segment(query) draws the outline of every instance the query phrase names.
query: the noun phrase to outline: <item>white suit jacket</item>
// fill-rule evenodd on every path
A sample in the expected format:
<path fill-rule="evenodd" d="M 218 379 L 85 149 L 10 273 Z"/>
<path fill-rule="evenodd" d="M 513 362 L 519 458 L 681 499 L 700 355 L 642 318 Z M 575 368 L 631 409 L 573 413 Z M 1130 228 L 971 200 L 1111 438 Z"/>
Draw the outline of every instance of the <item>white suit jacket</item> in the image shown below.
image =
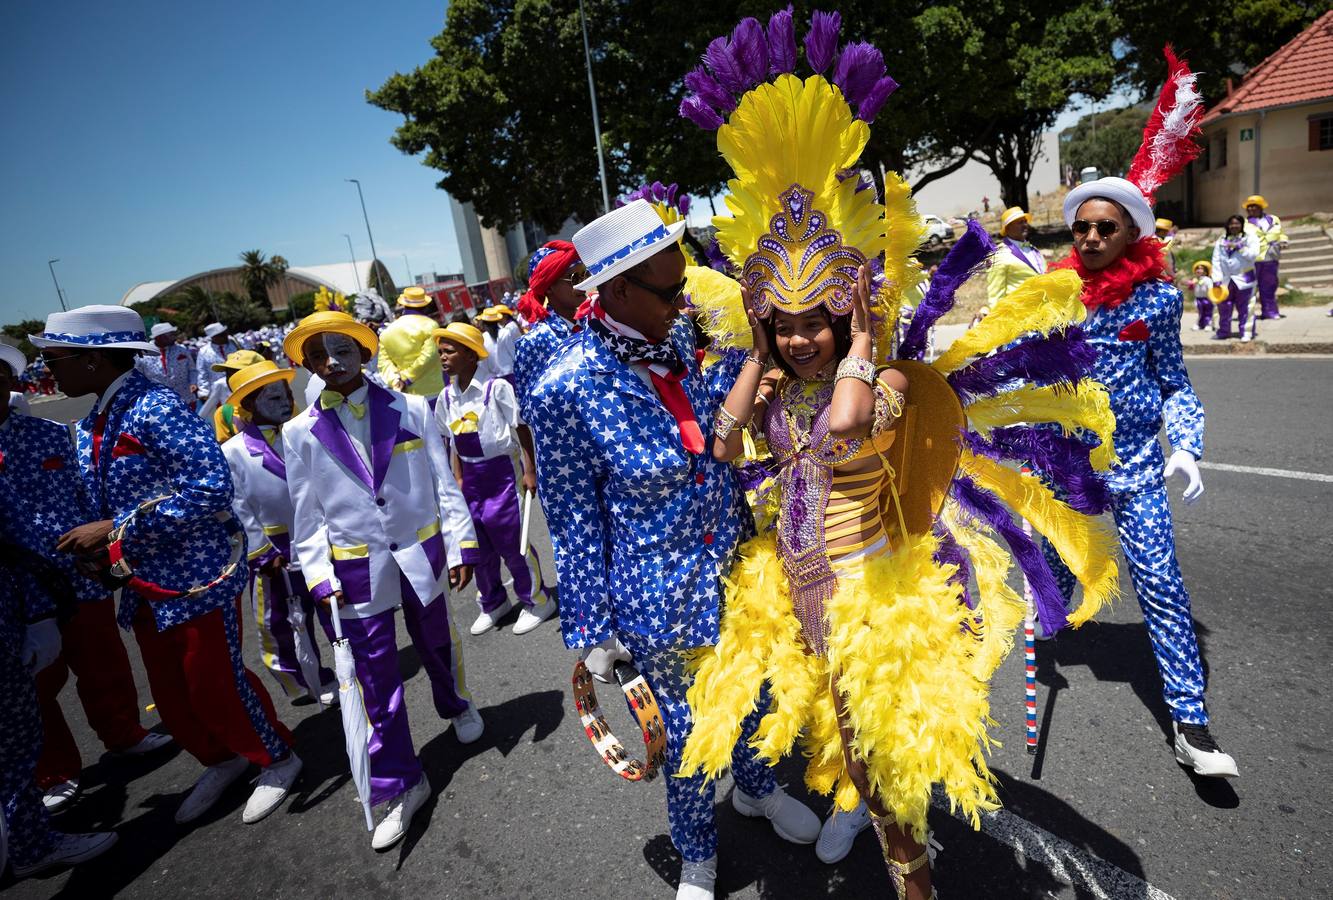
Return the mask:
<path fill-rule="evenodd" d="M 221 446 L 231 471 L 234 488 L 233 510 L 246 531 L 252 573 L 277 555 L 288 561 L 293 568 L 300 568 L 291 551 L 291 534 L 294 518 L 293 506 L 287 482 L 282 443 L 276 440 L 276 447 L 268 443 L 264 431 L 248 420 L 239 419 L 241 430 Z"/>
<path fill-rule="evenodd" d="M 424 605 L 446 590 L 448 568 L 479 561 L 478 547 L 469 510 L 454 477 L 426 398 L 398 393 L 368 382 L 365 414 L 369 419 L 369 463 L 357 450 L 334 410 L 322 410 L 318 403 L 283 427 L 284 458 L 294 517 L 292 545 L 308 586 L 317 600 L 337 590 L 343 591 L 343 618 L 366 618 L 401 605 L 403 579 Z"/>

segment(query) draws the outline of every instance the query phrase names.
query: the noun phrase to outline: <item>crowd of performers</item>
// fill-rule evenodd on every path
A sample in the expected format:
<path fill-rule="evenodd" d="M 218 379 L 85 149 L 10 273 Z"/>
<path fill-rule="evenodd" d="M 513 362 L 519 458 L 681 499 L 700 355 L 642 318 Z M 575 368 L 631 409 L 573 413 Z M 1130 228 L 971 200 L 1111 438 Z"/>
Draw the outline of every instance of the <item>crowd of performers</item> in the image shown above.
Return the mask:
<path fill-rule="evenodd" d="M 730 771 L 734 808 L 833 864 L 873 827 L 898 896 L 932 896 L 928 812 L 934 786 L 973 823 L 999 803 L 987 761 L 988 685 L 1027 610 L 1006 578 L 1017 562 L 1045 636 L 1085 622 L 1118 590 L 1117 537 L 1161 673 L 1177 761 L 1200 775 L 1234 777 L 1238 768 L 1211 736 L 1190 602 L 1176 558 L 1166 480 L 1180 472 L 1187 502 L 1199 497 L 1204 415 L 1181 358 L 1182 294 L 1172 285 L 1152 211 L 1154 190 L 1190 159 L 1200 106 L 1187 66 L 1169 55 L 1169 80 L 1130 172 L 1075 187 L 1063 204 L 1075 248 L 1050 270 L 1025 240 L 1026 215 L 1009 209 L 1001 248 L 973 223 L 933 274 L 908 323 L 899 309 L 925 282 L 913 255 L 924 234 L 906 183 L 890 172 L 882 190 L 854 174 L 873 121 L 895 86 L 873 46 L 839 43 L 839 16 L 815 12 L 799 61 L 792 13 L 784 10 L 765 25 L 747 18 L 687 76 L 682 115 L 712 132 L 734 176 L 713 251 L 694 259 L 682 241 L 687 200 L 657 183 L 531 259 L 528 291 L 518 301 L 442 327 L 420 289 L 406 289 L 382 334 L 341 311 L 315 312 L 284 336 L 284 353 L 311 376 L 304 405 L 291 393 L 296 371 L 230 346 L 217 328 L 189 373 L 128 308 L 92 306 L 52 315 L 34 341 L 64 393 L 97 398 L 74 431 L 5 408 L 0 384 L 0 491 L 4 491 L 0 611 L 4 814 L 15 875 L 77 863 L 107 850 L 115 835 L 56 833 L 46 813 L 77 794 L 80 762 L 54 697 L 71 671 L 95 732 L 111 752 L 143 755 L 173 740 L 204 767 L 175 816 L 193 822 L 254 764 L 261 770 L 242 820 L 254 824 L 281 805 L 303 765 L 263 683 L 241 661 L 241 631 L 257 627 L 263 663 L 286 696 L 348 703 L 348 680 L 364 705 L 374 848 L 397 843 L 430 791 L 410 736 L 394 631 L 400 613 L 430 682 L 434 706 L 463 743 L 478 740 L 485 725 L 463 675 L 463 649 L 445 597 L 477 583 L 476 635 L 493 629 L 516 603 L 521 634 L 559 612 L 561 636 L 595 678 L 612 683 L 625 663 L 647 679 L 665 724 L 666 821 L 682 860 L 679 898 L 711 898 L 718 865 L 713 782 Z M 927 337 L 963 282 L 987 267 L 1004 294 L 963 336 L 925 363 Z M 826 820 L 778 786 L 772 766 L 800 741 L 807 759 L 806 786 L 834 798 Z M 522 497 L 536 492 L 550 528 L 557 569 L 549 583 L 520 537 Z M 138 642 L 163 731 L 145 732 L 118 624 Z M 354 661 L 354 673 L 330 672 L 316 647 L 319 632 Z M 22 355 L 1 347 L 0 382 L 23 369 Z M 231 412 L 205 420 L 188 403 L 208 397 Z"/>

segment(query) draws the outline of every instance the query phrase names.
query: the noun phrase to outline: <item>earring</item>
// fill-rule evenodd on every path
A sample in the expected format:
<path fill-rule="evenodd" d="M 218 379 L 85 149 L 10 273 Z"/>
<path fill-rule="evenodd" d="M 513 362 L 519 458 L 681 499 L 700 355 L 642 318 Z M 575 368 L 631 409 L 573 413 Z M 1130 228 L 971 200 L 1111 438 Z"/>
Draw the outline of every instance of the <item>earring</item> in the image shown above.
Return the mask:
<path fill-rule="evenodd" d="M 85 367 L 89 371 L 93 371 L 97 370 L 95 365 L 90 363 Z"/>

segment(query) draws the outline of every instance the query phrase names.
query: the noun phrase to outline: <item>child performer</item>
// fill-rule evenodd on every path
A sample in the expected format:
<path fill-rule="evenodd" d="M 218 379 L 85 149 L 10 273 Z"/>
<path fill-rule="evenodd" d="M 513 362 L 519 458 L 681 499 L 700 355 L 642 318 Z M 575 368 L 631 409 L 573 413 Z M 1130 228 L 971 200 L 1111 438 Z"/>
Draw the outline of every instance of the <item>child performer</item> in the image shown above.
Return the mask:
<path fill-rule="evenodd" d="M 467 324 L 455 323 L 434 331 L 444 372 L 449 379 L 435 406 L 436 423 L 457 464 L 456 473 L 473 519 L 480 550 L 476 573 L 481 611 L 470 630 L 475 636 L 490 631 L 513 606 L 499 577 L 501 558 L 512 574 L 515 592 L 522 609 L 514 627 L 514 634 L 527 634 L 553 615 L 556 608 L 542 582 L 539 564 L 535 582 L 520 548 L 521 515 L 511 455 L 516 445 L 521 449 L 523 490 L 530 492 L 537 490 L 532 437 L 527 425 L 521 423 L 512 385 L 504 377 L 477 378 L 478 362 L 488 357 L 479 328 Z M 541 603 L 534 601 L 534 586 L 541 590 Z"/>
<path fill-rule="evenodd" d="M 281 427 L 292 417 L 294 402 L 290 387 L 296 372 L 266 360 L 240 370 L 228 379 L 232 392 L 226 404 L 244 412 L 235 419 L 241 430 L 221 446 L 232 473 L 234 487 L 233 510 L 247 532 L 254 618 L 260 635 L 262 661 L 289 698 L 305 695 L 330 705 L 338 696 L 333 672 L 321 666 L 315 635 L 316 608 L 291 552 L 293 512 L 282 454 Z M 318 673 L 318 683 L 309 685 L 299 661 L 298 640 L 303 641 Z M 328 632 L 332 631 L 327 607 L 319 605 L 318 614 Z M 294 606 L 305 615 L 292 616 Z"/>
<path fill-rule="evenodd" d="M 292 360 L 323 380 L 325 387 L 315 405 L 283 428 L 284 459 L 294 512 L 293 549 L 314 599 L 336 602 L 344 636 L 349 640 L 370 726 L 371 803 L 389 806 L 371 841 L 373 849 L 386 850 L 402 839 L 413 815 L 429 797 L 429 785 L 413 747 L 398 664 L 394 609 L 402 607 L 407 630 L 430 679 L 437 714 L 452 719 L 459 742 L 470 743 L 480 738 L 484 724 L 463 681 L 462 650 L 449 617 L 446 589 L 462 590 L 470 580 L 479 553 L 470 515 L 453 475 L 426 398 L 394 392 L 367 380 L 362 368 L 379 348 L 374 332 L 345 313 L 329 310 L 306 317 L 285 339 L 284 350 Z"/>
<path fill-rule="evenodd" d="M 1218 306 L 1219 325 L 1215 339 L 1230 339 L 1232 311 L 1236 313 L 1239 337 L 1242 342 L 1249 342 L 1254 335 L 1254 328 L 1247 332 L 1246 326 L 1256 285 L 1255 264 L 1260 250 L 1257 232 L 1247 227 L 1244 217 L 1235 214 L 1227 220 L 1225 233 L 1215 241 L 1211 266 L 1216 282 L 1227 289 L 1227 297 Z"/>
<path fill-rule="evenodd" d="M 1211 326 L 1213 317 L 1214 304 L 1209 294 L 1213 287 L 1211 262 L 1204 260 L 1200 260 L 1193 264 L 1192 277 L 1186 280 L 1185 285 L 1192 292 L 1198 315 L 1197 323 L 1192 328 L 1197 331 L 1205 330 Z"/>

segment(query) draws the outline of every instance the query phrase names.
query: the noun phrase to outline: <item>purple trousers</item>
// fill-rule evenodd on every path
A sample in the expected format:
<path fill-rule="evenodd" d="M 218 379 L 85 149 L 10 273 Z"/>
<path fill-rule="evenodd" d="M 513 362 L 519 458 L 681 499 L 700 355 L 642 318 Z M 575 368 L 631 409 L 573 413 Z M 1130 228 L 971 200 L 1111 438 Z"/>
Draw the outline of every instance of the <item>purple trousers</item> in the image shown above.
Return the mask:
<path fill-rule="evenodd" d="M 1212 322 L 1215 304 L 1210 300 L 1205 298 L 1196 297 L 1195 302 L 1198 315 L 1198 329 L 1201 330 L 1208 328 Z"/>
<path fill-rule="evenodd" d="M 1277 260 L 1256 262 L 1255 267 L 1260 305 L 1260 313 L 1259 318 L 1268 319 L 1274 319 L 1279 317 L 1279 312 L 1276 293 L 1279 285 L 1278 270 L 1279 264 Z"/>
<path fill-rule="evenodd" d="M 380 804 L 403 794 L 420 780 L 424 773 L 413 746 L 398 661 L 395 612 L 390 610 L 365 618 L 343 618 L 340 624 L 354 654 L 357 677 L 371 729 L 369 748 L 371 776 L 371 804 Z M 450 622 L 446 595 L 441 595 L 423 606 L 406 579 L 402 579 L 403 611 L 407 631 L 430 680 L 435 708 L 441 718 L 453 718 L 466 710 L 472 701 L 463 677 L 462 648 Z"/>
<path fill-rule="evenodd" d="M 1254 288 L 1239 289 L 1232 283 L 1229 287 L 1228 298 L 1218 305 L 1219 324 L 1218 329 L 1218 337 L 1227 338 L 1231 336 L 1231 321 L 1233 309 L 1236 314 L 1238 323 L 1237 336 L 1243 335 L 1248 321 L 1249 306 Z"/>
<path fill-rule="evenodd" d="M 321 686 L 334 681 L 334 673 L 322 664 L 316 639 L 315 620 L 318 615 L 328 635 L 332 632 L 328 607 L 314 602 L 299 570 L 276 578 L 258 575 L 253 579 L 252 608 L 259 633 L 262 662 L 289 698 L 298 697 L 307 691 L 315 695 Z M 308 685 L 299 661 L 296 636 L 291 619 L 292 607 L 297 603 L 304 614 L 304 639 L 318 669 L 320 684 Z"/>
<path fill-rule="evenodd" d="M 491 612 L 504 604 L 508 597 L 500 575 L 501 559 L 512 575 L 514 592 L 518 601 L 529 608 L 534 607 L 534 580 L 527 561 L 520 552 L 521 532 L 521 514 L 512 460 L 505 456 L 474 462 L 462 461 L 463 481 L 462 490 L 472 517 L 478 543 L 480 560 L 474 569 L 481 611 Z M 474 435 L 457 435 L 456 440 Z M 538 568 L 538 587 L 541 576 Z"/>

